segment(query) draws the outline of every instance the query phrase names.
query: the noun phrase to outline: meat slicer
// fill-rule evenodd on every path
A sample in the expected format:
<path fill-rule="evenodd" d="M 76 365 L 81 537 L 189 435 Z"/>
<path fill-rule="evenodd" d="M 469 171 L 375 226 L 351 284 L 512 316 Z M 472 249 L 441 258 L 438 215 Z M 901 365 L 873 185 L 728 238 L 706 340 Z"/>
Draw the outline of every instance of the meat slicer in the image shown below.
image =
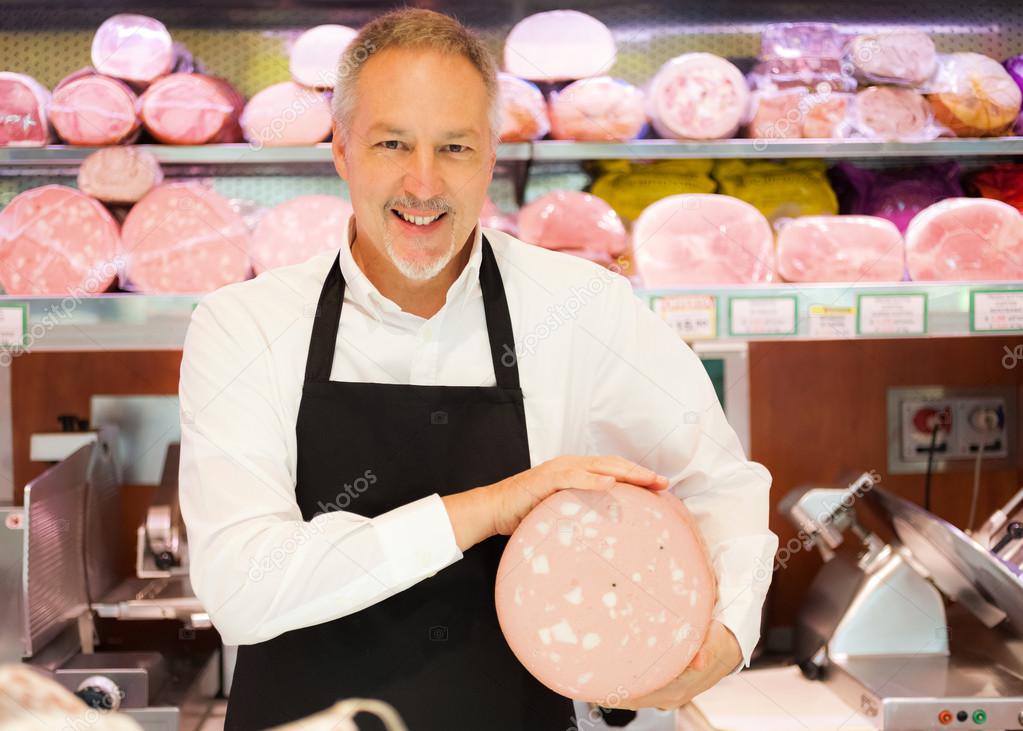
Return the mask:
<path fill-rule="evenodd" d="M 53 679 L 96 708 L 117 710 L 132 717 L 146 730 L 181 731 L 198 728 L 219 688 L 219 639 L 211 632 L 199 637 L 195 631 L 209 626 L 209 619 L 188 585 L 186 551 L 177 506 L 177 444 L 168 449 L 163 479 L 138 535 L 135 575 L 124 579 L 117 560 L 123 552 L 120 539 L 122 486 L 116 456 L 117 428 L 105 426 L 25 486 L 23 506 L 0 508 L 4 526 L 0 532 L 0 578 L 6 590 L 0 593 L 0 662 L 24 662 Z"/>
<path fill-rule="evenodd" d="M 1023 729 L 1023 571 L 1019 563 L 1023 549 L 1023 491 L 971 536 L 920 507 L 881 488 L 876 477 L 866 473 L 844 489 L 806 487 L 788 494 L 779 507 L 797 526 L 802 546 L 818 548 L 825 562 L 811 586 L 796 623 L 795 656 L 805 675 L 824 682 L 848 704 L 885 731 L 956 728 Z M 861 550 L 855 559 L 838 550 L 849 531 L 861 542 Z"/>

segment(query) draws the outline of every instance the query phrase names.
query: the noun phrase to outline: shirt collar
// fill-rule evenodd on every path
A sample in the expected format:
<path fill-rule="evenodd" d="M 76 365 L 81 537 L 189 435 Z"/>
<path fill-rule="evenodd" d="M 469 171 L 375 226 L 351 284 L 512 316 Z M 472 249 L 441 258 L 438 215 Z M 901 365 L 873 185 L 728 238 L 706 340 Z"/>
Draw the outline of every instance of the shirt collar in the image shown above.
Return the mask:
<path fill-rule="evenodd" d="M 351 249 L 355 234 L 355 216 L 349 218 L 346 244 L 341 247 L 339 259 L 341 271 L 346 283 L 346 295 L 350 294 L 352 301 L 364 309 L 380 323 L 385 314 L 395 314 L 417 319 L 423 319 L 403 312 L 397 304 L 380 293 L 354 260 Z M 463 301 L 480 292 L 479 275 L 482 259 L 482 229 L 478 224 L 474 230 L 469 259 L 462 271 L 450 287 L 446 296 L 445 307 L 459 301 Z"/>

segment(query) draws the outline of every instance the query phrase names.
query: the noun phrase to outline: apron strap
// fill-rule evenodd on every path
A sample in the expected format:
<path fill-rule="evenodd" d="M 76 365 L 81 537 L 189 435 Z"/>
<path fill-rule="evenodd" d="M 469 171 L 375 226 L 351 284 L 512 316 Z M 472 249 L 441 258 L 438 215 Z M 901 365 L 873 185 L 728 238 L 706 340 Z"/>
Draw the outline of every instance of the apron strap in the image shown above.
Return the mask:
<path fill-rule="evenodd" d="M 497 387 L 515 389 L 520 388 L 514 339 L 503 281 L 488 239 L 483 235 L 480 278 L 488 335 Z M 329 382 L 334 357 L 346 284 L 341 271 L 339 254 L 328 272 L 317 304 L 307 357 L 305 375 L 305 382 Z"/>

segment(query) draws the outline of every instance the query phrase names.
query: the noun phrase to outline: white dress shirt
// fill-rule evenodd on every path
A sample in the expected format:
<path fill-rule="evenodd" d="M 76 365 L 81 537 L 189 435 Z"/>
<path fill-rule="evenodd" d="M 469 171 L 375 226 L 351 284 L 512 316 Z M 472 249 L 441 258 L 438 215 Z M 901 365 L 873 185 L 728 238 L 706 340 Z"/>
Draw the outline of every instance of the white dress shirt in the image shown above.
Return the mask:
<path fill-rule="evenodd" d="M 341 508 L 304 522 L 296 500 L 296 422 L 314 313 L 324 279 L 337 254 L 332 252 L 220 289 L 203 298 L 193 314 L 185 341 L 180 383 L 181 418 L 180 506 L 188 530 L 192 585 L 226 644 L 249 644 L 356 612 L 435 574 L 463 557 L 438 492 L 371 519 L 360 514 L 358 496 L 371 486 L 373 464 L 365 474 L 337 475 Z M 516 345 L 532 465 L 566 454 L 618 454 L 663 474 L 698 521 L 718 579 L 719 596 L 714 616 L 736 635 L 747 663 L 760 634 L 761 609 L 770 580 L 777 539 L 768 529 L 769 472 L 747 460 L 697 356 L 632 291 L 628 280 L 588 261 L 527 244 L 501 232 L 486 229 L 504 282 Z M 347 284 L 331 380 L 423 385 L 495 386 L 480 285 L 481 235 L 478 227 L 467 266 L 449 289 L 444 306 L 429 320 L 405 312 L 378 292 L 343 246 L 340 261 Z"/>

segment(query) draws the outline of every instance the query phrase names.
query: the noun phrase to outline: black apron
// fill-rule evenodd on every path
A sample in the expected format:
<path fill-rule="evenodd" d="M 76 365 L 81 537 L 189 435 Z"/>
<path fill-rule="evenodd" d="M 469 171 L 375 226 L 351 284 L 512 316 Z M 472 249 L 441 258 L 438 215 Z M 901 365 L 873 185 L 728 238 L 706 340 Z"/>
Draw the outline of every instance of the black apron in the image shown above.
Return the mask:
<path fill-rule="evenodd" d="M 494 536 L 466 551 L 462 559 L 417 584 L 363 610 L 332 621 L 286 633 L 265 642 L 239 647 L 225 729 L 262 729 L 304 717 L 349 697 L 376 698 L 394 705 L 411 731 L 563 731 L 572 726 L 573 703 L 538 683 L 513 656 L 499 628 L 494 601 L 496 570 L 508 537 Z M 346 285 L 337 260 L 323 285 L 313 327 L 297 424 L 297 501 L 305 521 L 324 511 L 342 508 L 370 518 L 434 493 L 452 494 L 501 480 L 531 467 L 523 400 L 515 359 L 501 356 L 515 352 L 511 322 L 501 276 L 489 242 L 483 237 L 480 278 L 496 386 L 431 386 L 329 381 Z M 378 720 L 359 715 L 359 729 L 384 729 Z"/>

